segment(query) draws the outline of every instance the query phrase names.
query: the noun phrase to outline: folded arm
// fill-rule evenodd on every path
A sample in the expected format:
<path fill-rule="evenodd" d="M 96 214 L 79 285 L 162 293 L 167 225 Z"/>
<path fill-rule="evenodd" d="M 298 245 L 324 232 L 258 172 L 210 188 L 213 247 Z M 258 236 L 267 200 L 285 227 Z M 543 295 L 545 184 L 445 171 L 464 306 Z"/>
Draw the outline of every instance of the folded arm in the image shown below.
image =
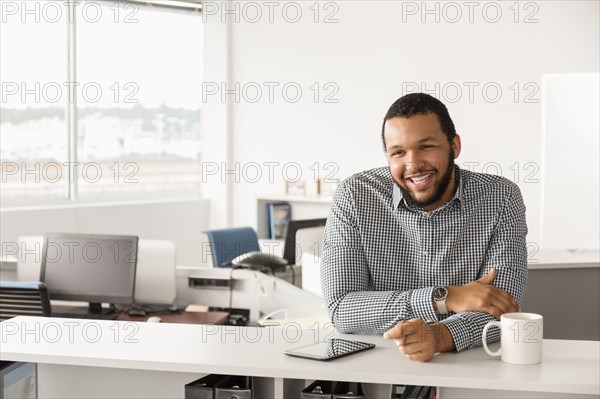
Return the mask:
<path fill-rule="evenodd" d="M 486 275 L 493 269 L 497 269 L 490 287 L 508 294 L 514 306 L 507 302 L 506 296 L 493 295 L 476 298 L 465 288 L 469 285 L 450 288 L 447 300 L 450 309 L 454 314 L 441 321 L 448 329 L 453 339 L 456 350 L 460 351 L 482 345 L 482 332 L 485 324 L 500 317 L 503 312 L 518 311 L 522 304 L 527 283 L 527 248 L 526 239 L 527 229 L 524 203 L 518 187 L 514 185 L 505 203 L 481 267 L 479 277 Z M 490 341 L 499 340 L 499 332 L 494 329 L 492 334 L 488 334 Z"/>
<path fill-rule="evenodd" d="M 482 330 L 488 322 L 500 317 L 502 313 L 518 311 L 522 303 L 527 282 L 527 267 L 525 207 L 519 190 L 514 186 L 506 202 L 489 245 L 479 273 L 479 280 L 459 287 L 448 287 L 447 308 L 453 314 L 437 323 L 429 324 L 419 318 L 401 321 L 385 333 L 384 338 L 395 340 L 400 351 L 413 360 L 428 361 L 436 352 L 459 351 L 482 345 Z M 488 335 L 490 341 L 499 340 L 498 330 L 490 330 L 493 334 Z"/>
<path fill-rule="evenodd" d="M 399 321 L 416 317 L 433 323 L 438 320 L 431 302 L 432 287 L 403 291 L 374 291 L 368 265 L 361 242 L 360 229 L 357 223 L 353 198 L 348 187 L 342 184 L 336 192 L 325 231 L 323 255 L 321 262 L 321 278 L 324 300 L 331 318 L 337 330 L 344 333 L 361 332 L 384 332 Z"/>

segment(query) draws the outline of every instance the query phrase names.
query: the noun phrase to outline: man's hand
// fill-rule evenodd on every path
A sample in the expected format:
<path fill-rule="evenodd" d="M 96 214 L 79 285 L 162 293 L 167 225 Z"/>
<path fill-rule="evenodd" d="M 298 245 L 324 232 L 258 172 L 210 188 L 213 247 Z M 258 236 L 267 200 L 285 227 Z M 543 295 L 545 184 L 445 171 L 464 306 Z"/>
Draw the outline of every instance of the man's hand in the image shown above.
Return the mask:
<path fill-rule="evenodd" d="M 410 360 L 426 361 L 430 360 L 436 352 L 438 339 L 436 329 L 433 325 L 429 325 L 420 319 L 413 319 L 405 321 L 401 321 L 382 335 L 386 339 L 394 339 L 400 351 L 407 356 Z"/>
<path fill-rule="evenodd" d="M 446 300 L 446 305 L 449 310 L 456 313 L 469 311 L 489 313 L 499 319 L 502 314 L 519 311 L 519 306 L 512 296 L 503 290 L 490 285 L 496 276 L 496 269 L 492 269 L 488 274 L 477 280 L 462 286 L 447 286 L 448 294 Z"/>

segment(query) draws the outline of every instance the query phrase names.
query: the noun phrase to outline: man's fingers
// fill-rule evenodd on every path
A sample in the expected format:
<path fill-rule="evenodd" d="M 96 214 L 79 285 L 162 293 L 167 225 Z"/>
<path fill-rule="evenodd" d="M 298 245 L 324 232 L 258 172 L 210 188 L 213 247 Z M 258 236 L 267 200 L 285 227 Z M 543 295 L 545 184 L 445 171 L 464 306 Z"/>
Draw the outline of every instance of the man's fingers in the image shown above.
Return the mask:
<path fill-rule="evenodd" d="M 485 311 L 493 316 L 497 319 L 499 320 L 501 315 L 507 312 L 504 312 L 500 309 L 497 307 L 493 305 L 490 305 Z"/>
<path fill-rule="evenodd" d="M 424 351 L 422 351 L 408 356 L 409 359 L 414 361 L 418 361 L 425 362 L 429 360 L 434 356 Z"/>
<path fill-rule="evenodd" d="M 403 321 L 401 321 L 393 327 L 385 332 L 382 337 L 387 340 L 396 339 L 400 338 L 399 331 L 400 327 L 399 327 L 402 322 Z"/>
<path fill-rule="evenodd" d="M 399 322 L 396 326 L 385 333 L 384 337 L 388 339 L 393 339 L 399 351 L 412 360 L 427 361 L 432 358 L 435 353 L 435 341 L 433 337 L 433 329 L 429 327 L 422 319 L 413 319 L 412 320 Z"/>
<path fill-rule="evenodd" d="M 390 329 L 383 334 L 383 338 L 387 340 L 391 340 L 392 339 L 396 340 L 400 338 L 401 336 L 399 333 L 400 330 L 399 325 L 401 322 L 395 326 Z"/>
<path fill-rule="evenodd" d="M 514 299 L 509 293 L 505 291 L 500 289 L 496 289 L 494 297 L 491 303 L 498 308 L 504 313 L 518 312 L 519 308 L 518 304 Z"/>
<path fill-rule="evenodd" d="M 519 307 L 514 300 L 505 298 L 504 296 L 498 296 L 494 298 L 484 310 L 486 312 L 491 314 L 499 319 L 502 314 L 508 313 L 519 312 Z"/>
<path fill-rule="evenodd" d="M 396 346 L 400 347 L 401 346 L 405 346 L 415 344 L 422 343 L 424 337 L 419 334 L 411 334 L 406 336 L 402 338 L 395 338 L 394 341 L 396 345 Z"/>
<path fill-rule="evenodd" d="M 489 305 L 494 306 L 502 311 L 502 313 L 507 313 L 515 311 L 515 306 L 513 305 L 513 301 L 508 297 L 504 295 L 500 292 L 493 295 L 489 300 Z"/>
<path fill-rule="evenodd" d="M 489 273 L 477 280 L 479 282 L 483 284 L 491 284 L 494 279 L 496 276 L 496 270 L 494 267 Z"/>
<path fill-rule="evenodd" d="M 422 351 L 423 349 L 422 345 L 414 344 L 409 344 L 407 345 L 403 345 L 398 349 L 402 350 L 400 351 L 406 355 L 413 355 Z"/>
<path fill-rule="evenodd" d="M 424 339 L 425 339 L 424 334 L 410 334 L 412 335 L 408 335 L 403 338 L 401 344 L 404 346 L 410 345 L 423 343 Z"/>
<path fill-rule="evenodd" d="M 418 325 L 419 319 L 413 319 L 406 321 L 401 321 L 395 326 L 391 329 L 387 331 L 383 334 L 384 339 L 401 339 L 407 335 L 412 334 L 418 331 L 419 327 Z"/>
<path fill-rule="evenodd" d="M 516 312 L 519 310 L 519 306 L 512 296 L 507 292 L 503 290 L 497 288 L 494 290 L 494 294 L 498 298 L 496 299 L 502 303 L 497 306 L 505 312 Z M 489 273 L 478 280 L 477 281 L 481 283 L 490 285 L 493 281 L 497 274 L 495 267 Z"/>
<path fill-rule="evenodd" d="M 428 361 L 434 355 L 425 345 L 415 344 L 410 345 L 405 345 L 399 347 L 400 352 L 404 354 L 407 357 L 412 360 L 421 361 Z"/>

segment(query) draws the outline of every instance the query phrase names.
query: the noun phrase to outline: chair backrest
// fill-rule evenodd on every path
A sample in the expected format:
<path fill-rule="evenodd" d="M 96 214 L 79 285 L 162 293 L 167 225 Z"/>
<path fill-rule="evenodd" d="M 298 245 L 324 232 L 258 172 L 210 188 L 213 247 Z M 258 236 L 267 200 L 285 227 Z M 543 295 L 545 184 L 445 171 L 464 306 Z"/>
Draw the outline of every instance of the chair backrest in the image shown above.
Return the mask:
<path fill-rule="evenodd" d="M 42 251 L 44 243 L 44 236 L 19 236 L 17 239 L 18 246 L 17 267 L 17 281 L 40 281 L 40 275 L 42 255 Z"/>
<path fill-rule="evenodd" d="M 240 228 L 233 228 L 213 230 L 207 230 L 203 232 L 207 235 L 209 239 L 212 258 L 214 267 L 231 267 L 231 261 L 238 256 L 254 251 L 260 251 L 257 234 L 252 227 L 242 227 Z"/>
<path fill-rule="evenodd" d="M 40 282 L 22 282 L 0 281 L 0 321 L 6 320 L 18 316 L 43 316 L 47 317 L 51 316 L 51 306 L 47 290 L 45 284 Z"/>
<path fill-rule="evenodd" d="M 176 251 L 176 246 L 172 241 L 164 240 L 156 240 L 140 239 L 138 242 L 138 260 L 136 274 L 135 292 L 134 296 L 136 304 L 171 304 L 175 301 L 176 295 L 176 278 L 175 273 Z"/>

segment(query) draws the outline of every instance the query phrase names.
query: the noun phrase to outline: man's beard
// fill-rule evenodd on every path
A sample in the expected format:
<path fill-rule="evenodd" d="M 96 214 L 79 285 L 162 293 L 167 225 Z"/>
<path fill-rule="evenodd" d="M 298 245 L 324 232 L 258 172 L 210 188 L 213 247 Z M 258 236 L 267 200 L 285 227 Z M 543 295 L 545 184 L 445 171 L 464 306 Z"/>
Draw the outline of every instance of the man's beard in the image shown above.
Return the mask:
<path fill-rule="evenodd" d="M 450 183 L 452 175 L 455 171 L 454 152 L 451 147 L 449 154 L 449 159 L 446 172 L 445 172 L 431 197 L 423 201 L 418 200 L 414 198 L 410 191 L 403 188 L 400 184 L 396 183 L 402 193 L 407 204 L 412 207 L 425 208 L 430 205 L 435 203 L 441 199 Z"/>

